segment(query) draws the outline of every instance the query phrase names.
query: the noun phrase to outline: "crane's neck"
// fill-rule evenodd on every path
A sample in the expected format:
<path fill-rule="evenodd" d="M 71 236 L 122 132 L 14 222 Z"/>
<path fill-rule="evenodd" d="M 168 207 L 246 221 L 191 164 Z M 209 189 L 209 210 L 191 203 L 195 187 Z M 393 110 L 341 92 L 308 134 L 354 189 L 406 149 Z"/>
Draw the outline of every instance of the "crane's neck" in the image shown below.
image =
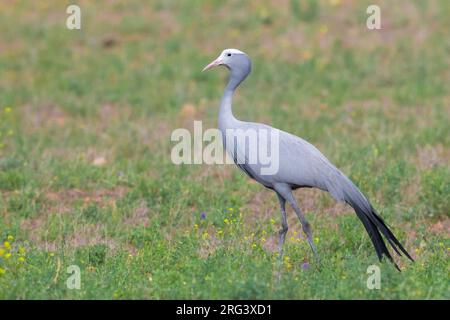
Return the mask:
<path fill-rule="evenodd" d="M 235 121 L 236 119 L 233 114 L 232 109 L 232 99 L 234 91 L 235 90 L 230 90 L 227 85 L 227 87 L 225 90 L 221 100 L 218 118 L 218 125 L 220 130 L 224 130 L 225 129 L 231 125 L 231 122 Z"/>
<path fill-rule="evenodd" d="M 232 98 L 234 93 L 236 89 L 242 81 L 246 78 L 247 74 L 244 74 L 240 72 L 232 72 L 230 73 L 230 77 L 221 100 L 219 113 L 218 118 L 218 123 L 219 129 L 223 131 L 227 128 L 231 127 L 237 120 L 234 116 L 232 110 Z"/>

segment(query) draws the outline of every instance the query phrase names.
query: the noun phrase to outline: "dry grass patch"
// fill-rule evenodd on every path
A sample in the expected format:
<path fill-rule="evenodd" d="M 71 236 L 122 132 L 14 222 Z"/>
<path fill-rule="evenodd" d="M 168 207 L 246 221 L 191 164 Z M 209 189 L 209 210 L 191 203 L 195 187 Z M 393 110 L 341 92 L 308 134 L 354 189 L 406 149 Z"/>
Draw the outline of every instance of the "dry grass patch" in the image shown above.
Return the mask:
<path fill-rule="evenodd" d="M 50 103 L 42 103 L 37 105 L 33 104 L 28 104 L 20 108 L 24 126 L 22 128 L 28 128 L 30 134 L 31 133 L 41 130 L 45 127 L 49 127 L 54 126 L 61 127 L 65 126 L 70 119 L 70 115 L 66 112 L 60 107 L 54 104 L 49 102 Z"/>
<path fill-rule="evenodd" d="M 444 218 L 444 219 L 437 222 L 433 224 L 432 223 L 428 229 L 431 232 L 435 234 L 446 236 L 448 238 L 450 234 L 450 218 Z"/>
<path fill-rule="evenodd" d="M 93 203 L 100 206 L 100 207 L 104 207 L 116 203 L 114 202 L 123 197 L 129 190 L 129 188 L 123 186 L 119 186 L 111 189 L 98 189 L 90 191 L 83 190 L 79 189 L 72 189 L 56 191 L 48 191 L 45 195 L 48 200 L 54 205 L 65 208 L 71 208 L 75 202 L 80 201 L 86 204 Z"/>
<path fill-rule="evenodd" d="M 115 242 L 106 236 L 106 230 L 102 225 L 82 224 L 75 224 L 73 233 L 66 236 L 58 235 L 58 239 L 48 241 L 47 237 L 52 219 L 63 219 L 62 215 L 70 213 L 73 209 L 76 202 L 80 202 L 84 205 L 93 204 L 103 208 L 109 206 L 115 205 L 115 201 L 121 198 L 129 190 L 124 187 L 118 187 L 111 189 L 100 189 L 89 191 L 77 189 L 73 189 L 57 191 L 48 191 L 44 193 L 46 203 L 40 214 L 36 217 L 25 219 L 21 221 L 20 228 L 28 234 L 29 240 L 43 250 L 56 251 L 57 245 L 62 246 L 76 247 L 94 244 L 104 244 L 111 248 L 115 248 Z"/>
<path fill-rule="evenodd" d="M 76 226 L 76 229 L 71 233 L 67 235 L 59 234 L 55 240 L 49 240 L 45 230 L 41 230 L 31 229 L 27 230 L 29 235 L 29 240 L 41 250 L 50 251 L 57 251 L 64 248 L 73 249 L 101 244 L 105 245 L 110 249 L 115 250 L 118 246 L 117 241 L 109 236 L 106 228 L 100 224 L 88 225 L 81 224 Z M 28 223 L 25 221 L 21 224 L 21 228 L 25 229 L 31 225 L 32 225 L 36 222 Z M 41 227 L 46 225 L 45 221 L 41 219 Z"/>
<path fill-rule="evenodd" d="M 134 209 L 130 217 L 126 218 L 125 219 L 123 223 L 128 226 L 131 227 L 141 226 L 142 225 L 146 227 L 149 225 L 150 221 L 149 214 L 149 210 L 145 201 L 142 201 L 136 209 Z"/>
<path fill-rule="evenodd" d="M 433 145 L 417 146 L 417 153 L 415 158 L 413 161 L 416 165 L 416 167 L 423 171 L 429 170 L 435 167 L 440 165 L 445 166 L 450 164 L 450 148 L 445 148 L 442 144 L 439 144 L 431 146 Z"/>

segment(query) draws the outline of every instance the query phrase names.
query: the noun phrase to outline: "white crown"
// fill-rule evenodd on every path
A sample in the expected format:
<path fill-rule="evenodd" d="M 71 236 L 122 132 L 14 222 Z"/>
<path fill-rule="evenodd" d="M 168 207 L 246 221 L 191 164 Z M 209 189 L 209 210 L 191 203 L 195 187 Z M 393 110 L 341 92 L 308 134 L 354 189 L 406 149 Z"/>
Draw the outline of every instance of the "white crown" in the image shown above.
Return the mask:
<path fill-rule="evenodd" d="M 231 48 L 227 49 L 226 48 L 223 52 L 224 54 L 224 52 L 236 54 L 245 54 L 245 53 L 237 49 Z"/>

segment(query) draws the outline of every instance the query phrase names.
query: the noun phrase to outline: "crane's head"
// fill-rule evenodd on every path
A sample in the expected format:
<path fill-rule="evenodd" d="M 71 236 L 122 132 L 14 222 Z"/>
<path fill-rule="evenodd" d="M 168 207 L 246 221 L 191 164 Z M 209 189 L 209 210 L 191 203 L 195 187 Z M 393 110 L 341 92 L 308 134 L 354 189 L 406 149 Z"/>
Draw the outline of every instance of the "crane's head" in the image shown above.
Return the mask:
<path fill-rule="evenodd" d="M 206 66 L 202 71 L 206 71 L 214 67 L 219 66 L 224 66 L 228 68 L 231 72 L 231 78 L 236 77 L 235 78 L 240 80 L 239 82 L 243 81 L 247 75 L 251 72 L 251 61 L 247 54 L 237 49 L 224 49 L 219 57 Z"/>

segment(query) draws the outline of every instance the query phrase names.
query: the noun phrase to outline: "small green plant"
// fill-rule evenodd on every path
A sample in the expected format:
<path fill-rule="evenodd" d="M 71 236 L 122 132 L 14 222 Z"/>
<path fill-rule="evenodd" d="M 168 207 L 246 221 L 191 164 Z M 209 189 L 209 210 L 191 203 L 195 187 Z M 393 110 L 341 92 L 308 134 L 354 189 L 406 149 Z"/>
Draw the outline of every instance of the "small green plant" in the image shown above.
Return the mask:
<path fill-rule="evenodd" d="M 108 249 L 107 245 L 102 244 L 98 244 L 89 248 L 88 252 L 89 260 L 90 265 L 95 266 L 99 266 L 103 264 L 104 264 L 106 257 Z"/>
<path fill-rule="evenodd" d="M 319 2 L 315 0 L 292 0 L 290 1 L 290 5 L 293 15 L 299 20 L 301 20 L 309 22 L 316 20 L 318 16 L 319 12 Z"/>
<path fill-rule="evenodd" d="M 6 145 L 9 139 L 14 133 L 11 122 L 12 120 L 12 108 L 8 106 L 7 106 L 0 110 L 0 152 Z"/>
<path fill-rule="evenodd" d="M 440 166 L 425 172 L 422 178 L 421 186 L 422 188 L 420 198 L 423 203 L 425 211 L 429 216 L 439 218 L 446 218 L 450 217 L 450 171 L 448 167 Z"/>

